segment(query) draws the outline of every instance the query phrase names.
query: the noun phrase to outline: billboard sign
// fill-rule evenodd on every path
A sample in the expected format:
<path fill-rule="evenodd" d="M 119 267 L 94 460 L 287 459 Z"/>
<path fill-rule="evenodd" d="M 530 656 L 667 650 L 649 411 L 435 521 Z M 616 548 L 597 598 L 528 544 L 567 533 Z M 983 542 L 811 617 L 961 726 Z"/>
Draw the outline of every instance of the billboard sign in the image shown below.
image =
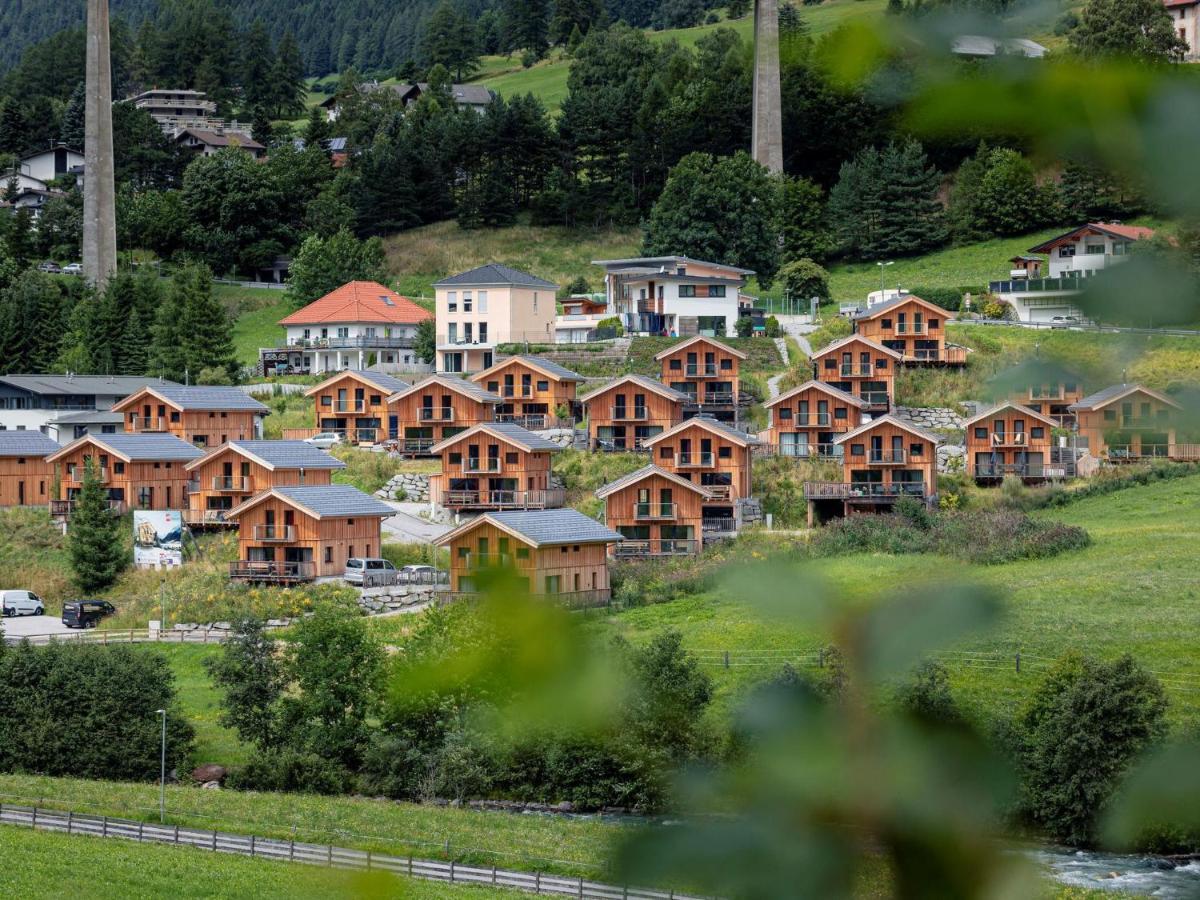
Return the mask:
<path fill-rule="evenodd" d="M 136 568 L 156 569 L 182 566 L 182 513 L 176 510 L 134 510 L 133 518 L 134 536 L 134 563 Z"/>

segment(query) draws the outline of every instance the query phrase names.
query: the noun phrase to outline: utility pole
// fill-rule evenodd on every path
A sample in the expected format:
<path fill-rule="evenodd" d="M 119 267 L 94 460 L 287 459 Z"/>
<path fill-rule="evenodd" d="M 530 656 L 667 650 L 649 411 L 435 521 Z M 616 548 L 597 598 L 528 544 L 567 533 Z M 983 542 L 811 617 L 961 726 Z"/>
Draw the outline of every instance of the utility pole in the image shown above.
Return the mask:
<path fill-rule="evenodd" d="M 166 709 L 158 709 L 157 714 L 161 716 L 161 745 L 160 768 L 160 824 L 165 824 L 165 785 L 166 763 Z"/>
<path fill-rule="evenodd" d="M 102 291 L 117 267 L 115 211 L 115 180 L 112 127 L 112 83 L 108 0 L 87 0 L 85 93 L 84 184 L 84 203 L 82 249 L 82 262 L 86 277 L 98 289 Z"/>
<path fill-rule="evenodd" d="M 779 44 L 778 0 L 754 0 L 755 58 L 753 85 L 752 156 L 772 174 L 781 174 L 783 170 Z"/>

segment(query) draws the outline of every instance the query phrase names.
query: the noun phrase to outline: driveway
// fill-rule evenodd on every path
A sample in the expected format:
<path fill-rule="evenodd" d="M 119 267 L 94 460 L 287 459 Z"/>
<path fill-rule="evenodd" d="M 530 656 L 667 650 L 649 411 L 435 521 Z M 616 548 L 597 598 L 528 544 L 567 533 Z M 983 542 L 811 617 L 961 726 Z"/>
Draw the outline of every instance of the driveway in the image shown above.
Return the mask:
<path fill-rule="evenodd" d="M 63 624 L 59 615 L 46 614 L 41 616 L 24 616 L 3 618 L 2 623 L 4 638 L 20 638 L 29 636 L 74 634 L 78 632 L 68 628 Z"/>
<path fill-rule="evenodd" d="M 388 503 L 397 510 L 396 515 L 383 520 L 382 524 L 385 540 L 403 543 L 431 543 L 439 537 L 453 530 L 453 526 L 431 522 L 417 515 L 420 511 L 428 508 L 428 503 L 396 502 Z"/>

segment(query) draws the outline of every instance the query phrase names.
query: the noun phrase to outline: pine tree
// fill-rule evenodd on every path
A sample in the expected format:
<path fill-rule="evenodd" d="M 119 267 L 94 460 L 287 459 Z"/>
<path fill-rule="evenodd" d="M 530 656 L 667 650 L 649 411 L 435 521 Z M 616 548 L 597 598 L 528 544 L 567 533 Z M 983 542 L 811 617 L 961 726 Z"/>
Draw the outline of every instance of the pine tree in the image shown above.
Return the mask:
<path fill-rule="evenodd" d="M 269 103 L 273 100 L 272 71 L 275 65 L 275 54 L 266 27 L 261 19 L 256 19 L 244 36 L 240 75 L 241 93 L 241 106 L 243 110 L 252 109 Z"/>
<path fill-rule="evenodd" d="M 85 93 L 85 84 L 81 81 L 75 88 L 63 113 L 62 122 L 60 130 L 60 139 L 67 147 L 82 152 L 84 143 Z"/>
<path fill-rule="evenodd" d="M 272 102 L 275 118 L 284 118 L 299 115 L 304 112 L 304 102 L 307 91 L 304 78 L 305 71 L 303 58 L 299 47 L 292 33 L 288 30 L 279 43 L 270 75 Z"/>
<path fill-rule="evenodd" d="M 126 554 L 121 537 L 121 520 L 109 511 L 109 494 L 104 487 L 94 461 L 89 458 L 85 462 L 83 479 L 67 534 L 67 547 L 76 585 L 83 593 L 91 593 L 111 586 L 126 563 Z"/>
<path fill-rule="evenodd" d="M 151 271 L 145 271 L 134 278 L 130 305 L 123 310 L 126 320 L 116 352 L 119 374 L 130 375 L 154 374 L 150 369 L 151 344 L 154 333 L 155 317 L 158 310 L 163 305 L 164 293 L 159 277 Z"/>
<path fill-rule="evenodd" d="M 422 44 L 422 54 L 429 66 L 442 65 L 453 73 L 456 81 L 461 82 L 478 70 L 479 65 L 475 26 L 465 14 L 458 12 L 449 0 L 443 0 L 435 10 L 426 25 L 425 34 Z"/>
<path fill-rule="evenodd" d="M 183 346 L 182 311 L 181 296 L 173 280 L 166 293 L 166 297 L 157 309 L 152 330 L 152 340 L 147 362 L 147 374 L 174 380 L 182 380 L 187 365 Z"/>
<path fill-rule="evenodd" d="M 211 272 L 203 266 L 189 266 L 177 272 L 173 279 L 172 290 L 177 296 L 176 303 L 180 311 L 183 340 L 183 360 L 191 381 L 195 381 L 204 370 L 220 370 L 226 373 L 226 380 L 231 381 L 237 376 L 237 366 L 232 337 L 232 324 L 223 305 L 213 293 Z"/>

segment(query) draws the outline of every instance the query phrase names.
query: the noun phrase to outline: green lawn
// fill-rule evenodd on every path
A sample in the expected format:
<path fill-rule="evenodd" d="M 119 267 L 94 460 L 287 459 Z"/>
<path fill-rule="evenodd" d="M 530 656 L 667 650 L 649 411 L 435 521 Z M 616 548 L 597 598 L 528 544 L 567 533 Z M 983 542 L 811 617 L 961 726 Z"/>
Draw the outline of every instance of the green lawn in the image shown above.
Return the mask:
<path fill-rule="evenodd" d="M 93 837 L 39 832 L 11 826 L 0 826 L 0 844 L 5 850 L 5 863 L 0 869 L 0 895 L 15 898 L 55 900 L 69 895 L 97 900 L 137 900 L 166 897 L 182 900 L 229 897 L 253 897 L 259 900 L 319 900 L 323 898 L 426 898 L 430 900 L 466 900 L 485 897 L 517 897 L 517 892 L 436 883 L 379 872 L 359 873 L 209 852 L 198 849 Z"/>
<path fill-rule="evenodd" d="M 233 335 L 236 356 L 239 364 L 253 367 L 258 361 L 260 348 L 271 347 L 284 337 L 284 329 L 277 323 L 294 310 L 293 305 L 283 297 L 283 292 L 259 290 L 259 294 L 266 295 L 258 299 L 267 301 L 266 305 L 256 306 L 241 312 L 235 320 Z"/>
<path fill-rule="evenodd" d="M 216 645 L 158 645 L 144 644 L 139 646 L 150 652 L 161 653 L 167 657 L 175 677 L 175 686 L 182 709 L 196 731 L 196 747 L 193 758 L 197 765 L 215 763 L 227 766 L 246 763 L 251 748 L 241 742 L 236 733 L 220 724 L 218 718 L 221 708 L 221 694 L 214 686 L 204 666 L 204 660 L 214 657 L 221 649 Z"/>

